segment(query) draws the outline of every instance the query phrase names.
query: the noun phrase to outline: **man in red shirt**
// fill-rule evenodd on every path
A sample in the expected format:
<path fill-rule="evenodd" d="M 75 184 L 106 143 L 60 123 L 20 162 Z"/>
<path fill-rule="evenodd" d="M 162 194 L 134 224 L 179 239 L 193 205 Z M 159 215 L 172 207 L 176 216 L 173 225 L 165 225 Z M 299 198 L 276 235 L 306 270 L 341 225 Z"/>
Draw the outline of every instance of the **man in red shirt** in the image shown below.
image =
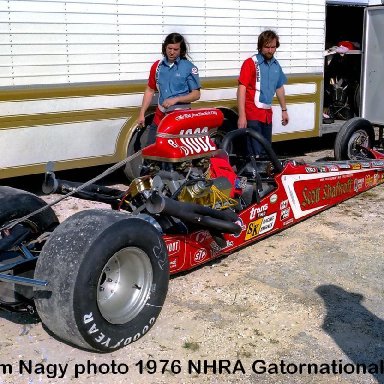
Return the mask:
<path fill-rule="evenodd" d="M 273 30 L 266 30 L 259 35 L 258 40 L 258 53 L 244 61 L 242 65 L 238 82 L 238 87 L 237 94 L 239 118 L 238 119 L 238 128 L 250 128 L 261 134 L 268 142 L 272 142 L 272 103 L 275 92 L 282 111 L 282 124 L 285 125 L 289 123 L 289 118 L 286 105 L 284 85 L 287 79 L 274 55 L 280 44 L 278 35 Z M 253 139 L 248 139 L 248 150 L 256 156 L 264 156 L 264 150 L 257 140 Z"/>

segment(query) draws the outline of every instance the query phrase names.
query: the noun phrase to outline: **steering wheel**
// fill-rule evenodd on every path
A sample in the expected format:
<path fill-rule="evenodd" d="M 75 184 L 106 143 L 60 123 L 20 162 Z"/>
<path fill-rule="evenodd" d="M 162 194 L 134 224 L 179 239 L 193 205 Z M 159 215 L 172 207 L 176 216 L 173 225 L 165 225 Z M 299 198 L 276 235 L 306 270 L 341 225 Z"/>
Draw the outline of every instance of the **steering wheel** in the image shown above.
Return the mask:
<path fill-rule="evenodd" d="M 225 151 L 229 154 L 230 148 L 234 148 L 233 142 L 236 138 L 243 137 L 250 137 L 258 141 L 263 147 L 273 167 L 275 173 L 280 173 L 283 168 L 281 163 L 277 156 L 273 150 L 270 143 L 262 136 L 258 133 L 251 129 L 247 128 L 245 129 L 240 129 L 234 130 L 228 133 L 223 139 L 221 147 Z M 238 168 L 238 175 L 241 176 L 241 174 L 245 169 L 250 168 L 257 172 L 257 171 L 254 167 L 255 162 L 257 162 L 253 154 L 249 153 L 244 153 L 244 160 L 242 161 L 237 157 L 240 155 L 235 153 L 235 161 Z"/>

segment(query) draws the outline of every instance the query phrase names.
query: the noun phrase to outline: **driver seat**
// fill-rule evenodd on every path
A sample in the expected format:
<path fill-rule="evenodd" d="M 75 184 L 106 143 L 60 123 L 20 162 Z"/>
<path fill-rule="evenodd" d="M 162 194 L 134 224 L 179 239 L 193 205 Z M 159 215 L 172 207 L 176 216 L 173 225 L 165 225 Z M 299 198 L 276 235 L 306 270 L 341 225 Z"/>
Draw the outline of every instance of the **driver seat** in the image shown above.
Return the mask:
<path fill-rule="evenodd" d="M 249 205 L 253 203 L 259 203 L 261 199 L 267 195 L 276 188 L 276 184 L 273 178 L 271 178 L 270 173 L 271 162 L 269 160 L 265 161 L 257 159 L 253 159 L 252 163 L 247 163 L 241 171 L 242 175 L 246 176 L 247 180 L 246 187 L 243 191 L 242 197 L 246 205 Z"/>

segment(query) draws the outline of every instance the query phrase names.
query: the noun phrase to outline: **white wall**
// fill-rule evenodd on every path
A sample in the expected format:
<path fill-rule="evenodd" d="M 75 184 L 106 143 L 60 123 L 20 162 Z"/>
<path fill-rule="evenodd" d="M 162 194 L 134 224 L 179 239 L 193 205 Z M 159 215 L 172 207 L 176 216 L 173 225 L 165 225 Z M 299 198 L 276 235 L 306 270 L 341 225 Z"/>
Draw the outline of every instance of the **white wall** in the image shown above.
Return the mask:
<path fill-rule="evenodd" d="M 258 33 L 267 28 L 275 29 L 280 35 L 281 45 L 277 55 L 286 73 L 304 73 L 323 72 L 323 60 L 325 21 L 325 0 L 222 0 L 218 1 L 198 0 L 187 3 L 176 0 L 0 0 L 0 86 L 11 86 L 35 84 L 51 84 L 107 81 L 146 80 L 151 63 L 161 56 L 161 44 L 166 34 L 177 31 L 185 35 L 190 44 L 192 59 L 199 68 L 201 76 L 237 76 L 243 60 L 255 52 Z"/>

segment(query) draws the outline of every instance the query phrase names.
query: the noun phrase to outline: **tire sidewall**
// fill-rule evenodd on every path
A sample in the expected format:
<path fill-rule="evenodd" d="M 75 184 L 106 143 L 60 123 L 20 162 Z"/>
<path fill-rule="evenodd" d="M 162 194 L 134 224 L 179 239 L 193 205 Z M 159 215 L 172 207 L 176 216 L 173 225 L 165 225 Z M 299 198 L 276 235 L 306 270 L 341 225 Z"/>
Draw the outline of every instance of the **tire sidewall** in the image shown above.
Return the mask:
<path fill-rule="evenodd" d="M 47 206 L 47 203 L 37 196 L 29 192 L 13 188 L 12 187 L 0 186 L 0 225 L 10 221 L 18 219 L 33 212 L 45 207 L 45 209 L 29 218 L 28 220 L 35 225 L 37 232 L 41 233 L 48 229 L 53 229 L 59 222 L 57 217 L 52 208 Z"/>
<path fill-rule="evenodd" d="M 112 351 L 125 346 L 137 340 L 147 333 L 155 322 L 160 312 L 166 296 L 169 278 L 169 267 L 165 244 L 159 233 L 151 225 L 140 219 L 127 219 L 116 223 L 108 228 L 89 248 L 80 266 L 75 285 L 73 303 L 75 320 L 79 331 L 86 342 L 93 348 L 103 351 Z M 144 307 L 136 317 L 124 324 L 110 324 L 102 315 L 97 304 L 97 289 L 99 278 L 106 264 L 115 253 L 126 247 L 136 247 L 141 249 L 148 255 L 153 271 L 153 280 L 150 294 Z"/>
<path fill-rule="evenodd" d="M 351 144 L 351 139 L 355 132 L 359 130 L 365 131 L 369 139 L 369 148 L 373 148 L 375 138 L 374 131 L 371 123 L 367 120 L 359 117 L 356 117 L 346 121 L 340 129 L 336 137 L 334 151 L 336 160 L 351 160 L 348 155 Z"/>

